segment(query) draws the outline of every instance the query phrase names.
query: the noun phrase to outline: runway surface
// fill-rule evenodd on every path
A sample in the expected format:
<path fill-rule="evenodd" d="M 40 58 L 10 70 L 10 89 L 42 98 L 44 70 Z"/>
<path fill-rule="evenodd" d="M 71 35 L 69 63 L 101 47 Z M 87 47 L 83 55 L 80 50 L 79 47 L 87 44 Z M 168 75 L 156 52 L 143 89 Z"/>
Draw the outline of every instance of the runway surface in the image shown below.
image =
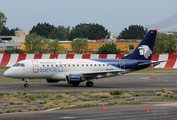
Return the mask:
<path fill-rule="evenodd" d="M 106 119 L 116 120 L 120 119 L 121 120 L 164 120 L 170 119 L 171 120 L 177 120 L 177 102 L 173 102 L 163 103 L 156 102 L 154 103 L 148 103 L 141 105 L 133 105 L 119 106 L 109 107 L 105 106 L 107 110 L 102 111 L 100 107 L 94 108 L 88 108 L 60 110 L 48 111 L 24 113 L 11 113 L 0 115 L 0 120 L 40 120 L 38 119 L 47 120 L 66 120 L 70 119 L 75 120 L 91 120 L 95 119 L 100 120 L 108 120 Z M 0 93 L 11 93 L 19 91 L 24 92 L 39 92 L 49 90 L 61 92 L 59 91 L 105 91 L 118 89 L 124 91 L 133 91 L 152 90 L 165 88 L 169 90 L 177 90 L 177 74 L 168 74 L 164 75 L 160 74 L 129 74 L 127 75 L 114 77 L 110 78 L 95 80 L 94 83 L 94 87 L 86 87 L 85 83 L 81 83 L 79 87 L 74 87 L 71 85 L 69 85 L 65 82 L 61 82 L 53 84 L 44 82 L 30 82 L 30 88 L 23 88 L 24 81 L 20 82 L 0 83 Z M 146 113 L 146 108 L 147 104 L 149 106 L 150 112 Z M 2 81 L 3 77 L 0 76 Z"/>
<path fill-rule="evenodd" d="M 44 79 L 44 82 L 29 82 L 29 88 L 25 88 L 23 87 L 24 83 L 24 81 L 20 82 L 0 83 L 0 93 L 10 93 L 19 91 L 23 92 L 39 92 L 48 90 L 57 91 L 101 91 L 114 90 L 116 89 L 126 91 L 132 91 L 151 90 L 160 89 L 165 88 L 171 90 L 176 90 L 177 88 L 177 74 L 168 74 L 164 75 L 160 74 L 128 74 L 130 75 L 126 75 L 109 78 L 106 78 L 93 81 L 94 82 L 94 86 L 92 87 L 86 87 L 85 82 L 81 83 L 78 87 L 73 87 L 72 85 L 68 85 L 65 81 L 62 81 L 58 83 L 46 83 Z M 1 80 L 3 79 L 2 77 Z"/>
<path fill-rule="evenodd" d="M 145 108 L 146 108 L 147 105 L 134 105 L 122 106 L 106 107 L 105 105 L 105 110 L 103 111 L 102 112 L 101 108 L 89 108 L 83 109 L 85 108 L 77 109 L 60 110 L 50 111 L 37 112 L 23 113 L 16 113 L 0 115 L 0 119 L 3 120 L 40 120 L 38 119 L 47 120 L 96 120 L 109 120 L 107 119 L 114 120 L 176 120 L 177 118 L 177 107 L 171 106 L 160 106 L 160 103 L 159 105 L 154 103 L 155 104 L 148 104 L 148 107 L 150 112 L 147 112 Z"/>

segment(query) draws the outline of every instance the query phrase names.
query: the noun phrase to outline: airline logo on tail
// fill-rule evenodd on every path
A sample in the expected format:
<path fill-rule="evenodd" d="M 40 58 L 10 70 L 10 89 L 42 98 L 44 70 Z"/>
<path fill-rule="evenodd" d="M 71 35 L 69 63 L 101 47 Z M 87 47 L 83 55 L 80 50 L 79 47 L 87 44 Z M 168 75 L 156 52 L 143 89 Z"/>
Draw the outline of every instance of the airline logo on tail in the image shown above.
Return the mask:
<path fill-rule="evenodd" d="M 138 47 L 140 55 L 145 55 L 143 56 L 147 59 L 152 53 L 152 50 L 146 45 L 140 45 L 142 46 Z"/>

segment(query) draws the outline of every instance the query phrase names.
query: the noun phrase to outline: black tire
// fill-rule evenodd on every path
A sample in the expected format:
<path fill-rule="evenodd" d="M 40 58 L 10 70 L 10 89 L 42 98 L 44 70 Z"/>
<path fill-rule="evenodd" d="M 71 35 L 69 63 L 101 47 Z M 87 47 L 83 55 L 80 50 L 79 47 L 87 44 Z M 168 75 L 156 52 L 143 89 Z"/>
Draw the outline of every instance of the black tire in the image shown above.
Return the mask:
<path fill-rule="evenodd" d="M 68 76 L 66 76 L 67 83 L 70 84 L 71 84 Z"/>
<path fill-rule="evenodd" d="M 30 87 L 28 86 L 30 85 L 25 83 L 24 86 L 26 88 Z"/>
<path fill-rule="evenodd" d="M 91 81 L 87 82 L 86 81 L 86 86 L 89 87 L 93 87 L 94 83 Z"/>
<path fill-rule="evenodd" d="M 79 86 L 80 83 L 73 83 L 74 88 L 75 87 Z"/>

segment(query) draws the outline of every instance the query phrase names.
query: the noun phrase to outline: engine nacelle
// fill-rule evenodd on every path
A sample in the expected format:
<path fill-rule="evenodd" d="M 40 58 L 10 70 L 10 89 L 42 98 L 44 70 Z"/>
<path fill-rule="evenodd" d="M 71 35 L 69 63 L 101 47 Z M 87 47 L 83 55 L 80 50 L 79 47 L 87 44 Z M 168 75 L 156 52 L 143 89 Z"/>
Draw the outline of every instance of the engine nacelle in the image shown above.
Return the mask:
<path fill-rule="evenodd" d="M 56 83 L 60 81 L 58 80 L 50 79 L 46 79 L 47 83 Z"/>
<path fill-rule="evenodd" d="M 74 74 L 68 74 L 70 75 L 66 76 L 66 81 L 67 79 L 68 84 L 73 84 L 83 82 L 83 80 L 81 76 L 82 75 Z"/>

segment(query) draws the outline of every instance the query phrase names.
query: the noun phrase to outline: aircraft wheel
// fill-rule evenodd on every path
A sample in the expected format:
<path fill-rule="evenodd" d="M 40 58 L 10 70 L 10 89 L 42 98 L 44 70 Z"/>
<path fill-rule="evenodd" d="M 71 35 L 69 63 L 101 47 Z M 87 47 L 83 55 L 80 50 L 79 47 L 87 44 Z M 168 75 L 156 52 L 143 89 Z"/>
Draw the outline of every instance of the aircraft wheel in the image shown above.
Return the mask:
<path fill-rule="evenodd" d="M 24 87 L 28 88 L 29 86 L 30 85 L 26 83 L 25 82 Z"/>
<path fill-rule="evenodd" d="M 80 83 L 74 83 L 73 86 L 77 87 L 77 85 L 78 87 Z"/>
<path fill-rule="evenodd" d="M 86 86 L 89 87 L 93 87 L 94 83 L 91 81 L 87 82 L 86 81 Z"/>

